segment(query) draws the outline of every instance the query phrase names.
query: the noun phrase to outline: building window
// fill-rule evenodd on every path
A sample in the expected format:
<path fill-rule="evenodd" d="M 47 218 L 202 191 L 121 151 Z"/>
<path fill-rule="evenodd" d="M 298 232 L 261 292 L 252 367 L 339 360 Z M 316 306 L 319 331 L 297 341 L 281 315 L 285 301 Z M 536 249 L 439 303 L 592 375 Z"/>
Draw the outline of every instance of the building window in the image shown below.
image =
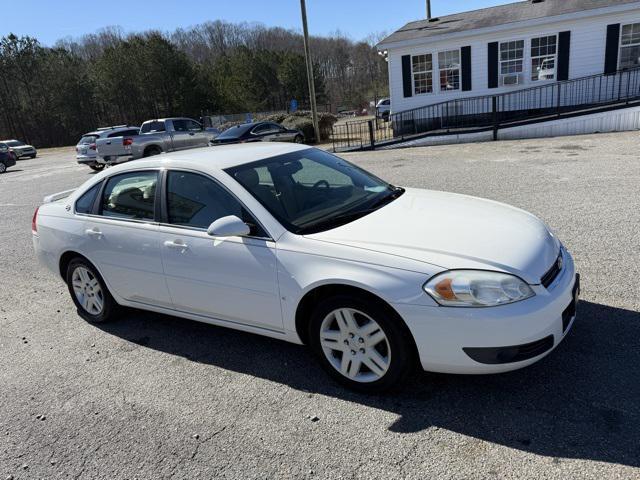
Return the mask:
<path fill-rule="evenodd" d="M 634 67 L 640 65 L 640 23 L 622 25 L 619 67 L 621 69 Z"/>
<path fill-rule="evenodd" d="M 557 46 L 557 35 L 541 37 L 531 39 L 531 77 L 532 81 L 545 80 L 553 80 L 555 76 Z"/>
<path fill-rule="evenodd" d="M 417 95 L 429 93 L 433 93 L 433 67 L 432 54 L 412 56 L 412 66 L 414 89 L 414 94 Z"/>
<path fill-rule="evenodd" d="M 451 51 L 438 52 L 438 62 L 440 78 L 440 90 L 445 91 L 460 90 L 460 50 L 451 50 Z"/>
<path fill-rule="evenodd" d="M 500 43 L 500 74 L 503 85 L 515 84 L 519 83 L 519 78 L 523 71 L 524 45 L 524 40 L 516 40 Z"/>

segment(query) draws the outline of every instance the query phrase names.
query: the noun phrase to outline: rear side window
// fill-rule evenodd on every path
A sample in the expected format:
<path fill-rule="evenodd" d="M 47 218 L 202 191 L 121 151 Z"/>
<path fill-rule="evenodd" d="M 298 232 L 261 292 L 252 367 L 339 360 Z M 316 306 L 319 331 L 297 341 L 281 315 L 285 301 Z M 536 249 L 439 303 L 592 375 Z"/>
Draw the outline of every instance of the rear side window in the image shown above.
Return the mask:
<path fill-rule="evenodd" d="M 188 125 L 186 120 L 180 119 L 175 119 L 177 120 L 172 120 L 173 127 L 175 131 L 180 132 L 184 132 L 188 131 Z"/>
<path fill-rule="evenodd" d="M 151 121 L 153 122 L 148 122 L 142 125 L 140 132 L 141 133 L 160 132 L 164 132 L 165 130 L 165 126 L 163 122 L 157 121 Z"/>
<path fill-rule="evenodd" d="M 158 174 L 154 171 L 150 172 L 135 172 L 114 176 L 107 181 L 102 200 L 102 215 L 106 217 L 140 220 L 155 220 L 155 196 Z"/>
<path fill-rule="evenodd" d="M 101 183 L 98 183 L 86 192 L 76 201 L 75 208 L 76 213 L 84 214 L 88 214 L 92 213 L 94 202 L 101 185 Z"/>
<path fill-rule="evenodd" d="M 82 145 L 95 143 L 96 139 L 99 138 L 98 135 L 85 135 L 80 139 L 79 144 L 83 144 Z"/>

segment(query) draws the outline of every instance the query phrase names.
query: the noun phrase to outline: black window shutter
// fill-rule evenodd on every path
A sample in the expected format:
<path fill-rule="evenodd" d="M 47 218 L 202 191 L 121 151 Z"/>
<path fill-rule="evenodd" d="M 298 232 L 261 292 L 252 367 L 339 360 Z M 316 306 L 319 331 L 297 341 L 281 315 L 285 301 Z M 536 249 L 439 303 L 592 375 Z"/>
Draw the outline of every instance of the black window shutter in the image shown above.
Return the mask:
<path fill-rule="evenodd" d="M 557 81 L 569 80 L 569 77 L 570 45 L 571 33 L 570 31 L 559 32 L 558 51 Z"/>
<path fill-rule="evenodd" d="M 488 88 L 498 88 L 498 71 L 499 67 L 498 62 L 498 54 L 499 46 L 498 42 L 492 42 L 488 44 Z"/>
<path fill-rule="evenodd" d="M 402 67 L 403 87 L 404 97 L 406 98 L 412 96 L 411 59 L 411 55 L 402 56 Z"/>
<path fill-rule="evenodd" d="M 465 46 L 461 48 L 461 69 L 462 67 L 461 75 L 462 91 L 472 91 L 472 75 L 471 52 L 471 46 Z"/>
<path fill-rule="evenodd" d="M 618 53 L 620 30 L 620 24 L 612 24 L 607 26 L 606 48 L 605 53 L 605 58 L 604 73 L 607 74 L 616 73 L 618 66 Z"/>

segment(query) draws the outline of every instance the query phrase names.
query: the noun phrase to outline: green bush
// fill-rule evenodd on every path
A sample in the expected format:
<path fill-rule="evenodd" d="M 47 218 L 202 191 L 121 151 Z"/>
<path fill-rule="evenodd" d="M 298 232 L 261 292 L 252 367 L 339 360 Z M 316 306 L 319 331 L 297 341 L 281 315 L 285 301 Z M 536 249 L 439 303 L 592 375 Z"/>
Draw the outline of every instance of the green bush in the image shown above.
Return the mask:
<path fill-rule="evenodd" d="M 302 131 L 305 137 L 305 142 L 312 142 L 315 136 L 314 133 L 311 111 L 299 110 L 289 115 L 280 123 L 287 128 L 298 129 Z M 336 116 L 327 112 L 320 112 L 318 115 L 318 119 L 320 134 L 320 142 L 328 140 L 331 133 L 332 126 L 337 120 Z"/>

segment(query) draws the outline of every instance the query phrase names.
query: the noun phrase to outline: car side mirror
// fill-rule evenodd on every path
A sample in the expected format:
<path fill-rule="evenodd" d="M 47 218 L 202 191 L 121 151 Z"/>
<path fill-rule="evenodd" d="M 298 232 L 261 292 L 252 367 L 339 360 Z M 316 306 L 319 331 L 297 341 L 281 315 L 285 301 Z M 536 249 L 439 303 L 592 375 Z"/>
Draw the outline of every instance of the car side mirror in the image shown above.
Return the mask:
<path fill-rule="evenodd" d="M 216 220 L 211 224 L 207 230 L 207 234 L 211 236 L 219 237 L 245 236 L 250 234 L 250 227 L 238 217 L 233 215 L 223 217 Z"/>

